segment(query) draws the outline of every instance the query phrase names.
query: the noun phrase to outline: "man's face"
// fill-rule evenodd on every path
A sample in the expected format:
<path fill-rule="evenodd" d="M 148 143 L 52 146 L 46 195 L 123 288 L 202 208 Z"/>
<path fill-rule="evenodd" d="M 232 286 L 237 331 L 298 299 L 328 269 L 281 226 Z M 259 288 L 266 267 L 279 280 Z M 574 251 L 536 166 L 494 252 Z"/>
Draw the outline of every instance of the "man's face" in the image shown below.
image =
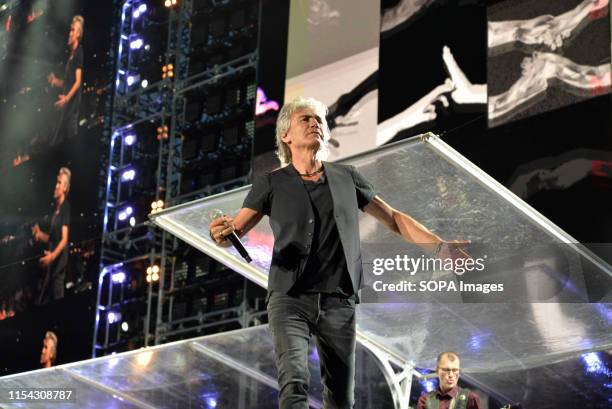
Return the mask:
<path fill-rule="evenodd" d="M 40 362 L 41 366 L 52 362 L 53 352 L 53 341 L 50 339 L 45 338 L 43 341 L 43 346 L 41 351 Z"/>
<path fill-rule="evenodd" d="M 291 123 L 287 134 L 281 139 L 288 144 L 291 150 L 298 148 L 309 148 L 317 151 L 323 140 L 323 119 L 312 110 L 308 108 L 304 108 L 296 111 L 291 116 Z"/>
<path fill-rule="evenodd" d="M 438 376 L 440 388 L 444 392 L 449 390 L 456 386 L 459 378 L 460 370 L 460 362 L 458 358 L 451 360 L 445 354 L 441 360 L 436 371 Z"/>
<path fill-rule="evenodd" d="M 80 25 L 77 23 L 73 22 L 70 27 L 69 37 L 68 41 L 68 45 L 72 45 L 76 43 L 77 42 L 80 35 Z"/>
<path fill-rule="evenodd" d="M 66 194 L 67 190 L 67 176 L 64 174 L 58 174 L 54 191 L 54 199 L 57 199 Z"/>

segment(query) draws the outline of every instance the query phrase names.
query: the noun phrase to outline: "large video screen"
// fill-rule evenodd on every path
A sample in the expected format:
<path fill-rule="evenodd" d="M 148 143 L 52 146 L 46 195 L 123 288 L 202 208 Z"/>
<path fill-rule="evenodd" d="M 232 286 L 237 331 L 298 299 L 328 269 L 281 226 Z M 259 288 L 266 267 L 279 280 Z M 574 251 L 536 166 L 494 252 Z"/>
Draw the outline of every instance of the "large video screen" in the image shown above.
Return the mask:
<path fill-rule="evenodd" d="M 527 117 L 609 93 L 611 89 L 610 31 L 609 0 L 564 0 L 535 2 L 520 0 L 504 0 L 488 7 L 488 63 L 487 67 L 489 91 L 488 108 L 488 126 L 495 126 Z"/>
<path fill-rule="evenodd" d="M 0 321 L 17 319 L 21 316 L 27 316 L 31 325 L 34 321 L 32 314 L 41 313 L 65 299 L 85 296 L 94 299 L 98 263 L 96 253 L 100 243 L 102 198 L 100 188 L 104 172 L 103 158 L 107 151 L 103 139 L 105 110 L 111 73 L 109 47 L 112 16 L 112 3 L 62 0 L 0 1 L 0 198 Z M 60 316 L 54 321 L 46 321 L 46 328 L 62 332 Z M 2 343 L 7 349 L 20 339 L 3 333 Z M 40 330 L 34 344 L 39 348 L 44 331 Z M 22 345 L 27 345 L 28 339 L 21 339 Z M 88 329 L 93 323 L 82 322 Z"/>
<path fill-rule="evenodd" d="M 284 101 L 288 102 L 299 96 L 314 97 L 329 106 L 327 121 L 331 131 L 328 160 L 335 160 L 376 147 L 376 135 L 378 100 L 376 85 L 378 66 L 379 23 L 380 1 L 348 2 L 340 0 L 317 0 L 309 1 L 293 0 L 290 5 L 286 79 Z"/>

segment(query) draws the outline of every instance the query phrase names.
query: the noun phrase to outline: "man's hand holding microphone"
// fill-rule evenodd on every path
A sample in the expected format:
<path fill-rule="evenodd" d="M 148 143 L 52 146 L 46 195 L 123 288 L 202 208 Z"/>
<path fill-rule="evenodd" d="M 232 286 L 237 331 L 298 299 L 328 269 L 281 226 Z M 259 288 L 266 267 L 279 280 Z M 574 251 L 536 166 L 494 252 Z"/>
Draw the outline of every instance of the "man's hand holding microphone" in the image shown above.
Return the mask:
<path fill-rule="evenodd" d="M 233 223 L 233 218 L 229 216 L 225 215 L 221 215 L 221 216 L 214 218 L 211 222 L 209 226 L 209 232 L 211 239 L 217 244 L 226 247 L 232 244 L 227 240 L 229 235 L 235 231 L 235 227 Z"/>
<path fill-rule="evenodd" d="M 225 247 L 227 247 L 231 244 L 249 264 L 252 260 L 243 244 L 236 233 L 236 231 L 232 217 L 225 215 L 220 211 L 215 211 L 212 216 L 212 220 L 209 226 L 209 233 L 212 240 L 218 245 Z"/>

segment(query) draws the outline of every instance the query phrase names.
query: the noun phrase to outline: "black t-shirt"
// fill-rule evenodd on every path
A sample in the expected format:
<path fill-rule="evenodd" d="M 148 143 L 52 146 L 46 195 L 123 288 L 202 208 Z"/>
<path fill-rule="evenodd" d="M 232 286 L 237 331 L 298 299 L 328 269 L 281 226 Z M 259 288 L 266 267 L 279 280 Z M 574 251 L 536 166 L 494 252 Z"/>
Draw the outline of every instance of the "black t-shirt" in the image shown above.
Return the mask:
<path fill-rule="evenodd" d="M 79 44 L 76 50 L 70 54 L 66 63 L 65 68 L 62 93 L 66 96 L 76 81 L 76 69 L 83 69 L 83 49 L 81 44 Z M 65 108 L 65 117 L 77 115 L 81 100 L 81 92 L 82 86 L 80 86 Z"/>
<path fill-rule="evenodd" d="M 54 213 L 51 222 L 49 236 L 49 251 L 53 251 L 57 246 L 61 240 L 62 236 L 62 226 L 67 226 L 69 229 L 70 221 L 70 205 L 66 199 L 60 207 L 59 213 Z M 64 269 L 66 267 L 68 260 L 68 245 L 66 245 L 58 257 L 54 261 L 51 266 L 52 271 L 57 272 Z"/>
<path fill-rule="evenodd" d="M 333 204 L 330 189 L 324 174 L 317 182 L 302 180 L 308 192 L 314 213 L 315 224 L 313 236 L 312 249 L 305 268 L 293 289 L 297 292 L 319 292 L 349 296 L 353 294 L 352 286 L 348 272 L 346 260 L 333 213 Z"/>
<path fill-rule="evenodd" d="M 312 209 L 316 219 L 316 224 L 312 233 L 312 249 L 309 254 L 307 263 L 293 289 L 299 291 L 315 291 L 339 293 L 345 295 L 353 294 L 344 250 L 342 246 L 334 216 L 333 202 L 329 185 L 325 175 L 316 183 L 302 180 L 291 163 L 291 170 L 287 175 L 300 179 L 308 193 Z M 283 220 L 291 220 L 293 215 L 306 213 L 297 211 L 302 207 L 303 195 L 287 194 L 290 190 L 282 183 L 272 185 L 269 173 L 255 178 L 251 189 L 243 203 L 243 207 L 255 210 L 269 216 L 271 225 L 278 225 Z M 288 243 L 286 247 L 277 248 L 276 243 L 272 260 L 292 260 L 289 266 L 281 266 L 283 270 L 298 268 L 302 263 L 294 259 L 304 256 L 296 248 L 307 233 L 301 230 L 281 227 L 276 230 L 289 232 L 291 236 L 282 238 L 283 242 Z M 376 196 L 373 187 L 354 167 L 349 167 L 354 184 L 357 204 L 361 211 Z M 282 206 L 271 206 L 275 195 L 283 198 Z M 275 240 L 282 240 L 278 236 Z"/>

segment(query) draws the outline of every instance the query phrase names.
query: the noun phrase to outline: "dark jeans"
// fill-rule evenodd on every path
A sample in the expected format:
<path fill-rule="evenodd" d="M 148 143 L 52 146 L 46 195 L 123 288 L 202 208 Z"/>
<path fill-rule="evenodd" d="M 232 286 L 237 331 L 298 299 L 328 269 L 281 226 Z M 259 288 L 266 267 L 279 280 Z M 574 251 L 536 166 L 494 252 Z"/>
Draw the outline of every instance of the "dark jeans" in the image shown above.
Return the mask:
<path fill-rule="evenodd" d="M 51 301 L 58 300 L 64 297 L 65 273 L 64 269 L 53 273 L 48 269 L 45 273 L 45 277 L 42 278 L 41 287 L 37 304 L 40 305 L 46 304 Z"/>
<path fill-rule="evenodd" d="M 355 353 L 356 334 L 355 327 L 355 302 L 351 299 L 346 299 L 324 294 L 303 294 L 292 296 L 277 292 L 272 292 L 267 306 L 269 326 L 274 344 L 279 387 L 279 408 L 284 409 L 308 409 L 308 392 L 310 376 L 308 368 L 308 347 L 310 336 L 314 335 L 320 361 L 321 376 L 324 388 L 323 395 L 323 409 L 351 409 L 354 403 Z"/>

